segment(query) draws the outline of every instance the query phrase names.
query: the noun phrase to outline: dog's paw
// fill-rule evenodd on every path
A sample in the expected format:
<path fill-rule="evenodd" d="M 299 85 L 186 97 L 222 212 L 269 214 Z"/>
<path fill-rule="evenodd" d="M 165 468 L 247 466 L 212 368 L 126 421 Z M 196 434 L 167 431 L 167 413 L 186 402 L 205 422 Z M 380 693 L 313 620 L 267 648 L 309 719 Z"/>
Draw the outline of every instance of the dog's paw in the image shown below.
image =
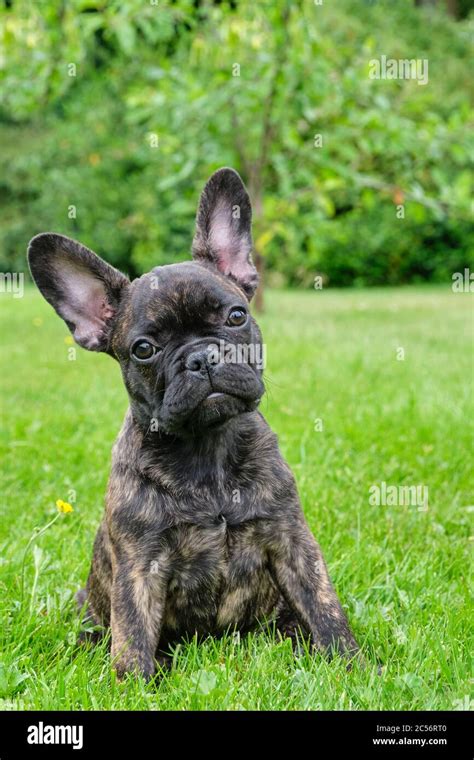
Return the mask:
<path fill-rule="evenodd" d="M 155 665 L 152 659 L 138 654 L 127 653 L 114 660 L 112 666 L 119 681 L 123 680 L 129 675 L 136 677 L 141 677 L 147 681 L 151 680 L 155 674 Z"/>

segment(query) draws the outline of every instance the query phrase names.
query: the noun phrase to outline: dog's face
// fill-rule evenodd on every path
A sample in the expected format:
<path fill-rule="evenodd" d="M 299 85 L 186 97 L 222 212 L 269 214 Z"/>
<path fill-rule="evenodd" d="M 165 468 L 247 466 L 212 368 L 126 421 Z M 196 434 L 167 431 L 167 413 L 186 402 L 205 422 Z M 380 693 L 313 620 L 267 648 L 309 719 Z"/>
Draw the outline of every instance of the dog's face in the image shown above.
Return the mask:
<path fill-rule="evenodd" d="M 31 273 L 40 290 L 68 325 L 76 341 L 87 349 L 108 352 L 119 361 L 135 418 L 143 429 L 178 435 L 200 435 L 238 415 L 256 409 L 264 390 L 262 379 L 262 347 L 259 329 L 249 312 L 249 302 L 257 285 L 257 275 L 251 259 L 251 210 L 249 198 L 240 178 L 232 169 L 221 169 L 210 178 L 202 194 L 198 210 L 193 248 L 193 262 L 158 267 L 132 282 L 81 244 L 57 234 L 45 233 L 32 239 L 28 253 Z"/>
<path fill-rule="evenodd" d="M 112 352 L 120 362 L 125 383 L 134 408 L 134 413 L 142 425 L 172 433 L 194 433 L 213 426 L 218 426 L 237 414 L 255 409 L 263 393 L 256 346 L 261 347 L 260 333 L 249 312 L 249 305 L 244 292 L 229 279 L 195 262 L 159 267 L 135 281 L 127 289 L 111 339 Z"/>

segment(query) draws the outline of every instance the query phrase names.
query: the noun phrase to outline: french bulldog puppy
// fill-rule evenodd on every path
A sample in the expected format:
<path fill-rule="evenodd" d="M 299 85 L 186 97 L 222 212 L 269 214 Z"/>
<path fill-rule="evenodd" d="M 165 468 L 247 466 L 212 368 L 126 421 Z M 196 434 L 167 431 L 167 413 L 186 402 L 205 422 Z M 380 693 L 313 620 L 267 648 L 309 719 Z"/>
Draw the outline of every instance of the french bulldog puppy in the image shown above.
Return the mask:
<path fill-rule="evenodd" d="M 264 392 L 261 362 L 261 333 L 248 308 L 259 278 L 252 262 L 251 205 L 247 192 L 237 172 L 224 167 L 213 174 L 204 188 L 198 208 L 191 261 L 159 267 L 132 281 L 79 243 L 59 234 L 45 233 L 32 238 L 28 251 L 30 272 L 42 294 L 64 320 L 80 347 L 107 353 L 118 361 L 131 404 L 114 447 L 105 513 L 96 537 L 88 583 L 76 596 L 95 625 L 111 628 L 111 653 L 118 675 L 134 672 L 150 678 L 169 647 L 183 637 L 217 635 L 229 630 L 249 631 L 268 619 L 285 635 L 307 635 L 316 650 L 354 655 L 358 648 L 330 580 L 320 548 L 306 524 L 291 471 L 279 452 L 277 439 L 257 408 Z"/>

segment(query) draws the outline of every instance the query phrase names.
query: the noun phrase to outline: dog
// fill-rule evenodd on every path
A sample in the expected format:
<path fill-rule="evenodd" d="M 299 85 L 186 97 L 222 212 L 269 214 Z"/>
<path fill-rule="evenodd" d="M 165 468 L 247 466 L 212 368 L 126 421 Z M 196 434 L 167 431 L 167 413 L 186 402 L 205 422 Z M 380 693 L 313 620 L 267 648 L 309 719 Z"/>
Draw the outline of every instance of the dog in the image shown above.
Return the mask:
<path fill-rule="evenodd" d="M 215 350 L 216 345 L 263 348 L 260 330 L 248 307 L 257 287 L 258 275 L 252 260 L 251 202 L 239 174 L 228 167 L 213 173 L 200 196 L 190 262 L 160 266 L 132 281 L 81 244 L 57 233 L 44 233 L 32 238 L 27 252 L 31 274 L 40 291 L 66 323 L 77 343 L 85 349 L 107 353 L 119 362 L 130 405 L 114 448 L 104 516 L 97 533 L 86 588 L 77 593 L 78 602 L 94 625 L 111 630 L 111 656 L 119 678 L 130 672 L 151 678 L 175 642 L 190 636 L 218 636 L 232 629 L 245 633 L 271 620 L 276 630 L 297 641 L 306 636 L 316 651 L 354 656 L 359 649 L 330 580 L 320 548 L 305 521 L 293 476 L 279 450 L 276 437 L 257 408 L 264 393 L 262 368 L 249 351 L 241 361 L 223 361 Z"/>

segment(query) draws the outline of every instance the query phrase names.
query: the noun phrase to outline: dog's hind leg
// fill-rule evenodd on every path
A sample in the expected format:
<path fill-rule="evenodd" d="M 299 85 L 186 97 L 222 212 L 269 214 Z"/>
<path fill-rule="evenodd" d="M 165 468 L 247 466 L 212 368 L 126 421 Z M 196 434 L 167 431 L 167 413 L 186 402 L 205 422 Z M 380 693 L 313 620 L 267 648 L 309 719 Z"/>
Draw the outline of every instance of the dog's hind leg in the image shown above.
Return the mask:
<path fill-rule="evenodd" d="M 274 623 L 275 631 L 277 635 L 284 639 L 290 639 L 295 653 L 300 651 L 300 646 L 303 639 L 309 636 L 308 632 L 303 630 L 301 625 L 292 609 L 282 600 L 278 607 L 276 617 Z"/>
<path fill-rule="evenodd" d="M 104 520 L 98 530 L 94 544 L 94 552 L 86 587 L 78 591 L 75 596 L 79 611 L 82 615 L 83 629 L 79 636 L 79 643 L 91 642 L 96 643 L 101 639 L 110 625 L 110 589 L 112 581 L 110 550 L 110 543 L 106 526 Z"/>
<path fill-rule="evenodd" d="M 90 643 L 95 644 L 101 640 L 104 634 L 105 630 L 101 623 L 94 614 L 89 603 L 87 588 L 82 588 L 75 594 L 75 598 L 79 613 L 83 616 L 81 621 L 83 627 L 78 636 L 78 644 Z"/>

